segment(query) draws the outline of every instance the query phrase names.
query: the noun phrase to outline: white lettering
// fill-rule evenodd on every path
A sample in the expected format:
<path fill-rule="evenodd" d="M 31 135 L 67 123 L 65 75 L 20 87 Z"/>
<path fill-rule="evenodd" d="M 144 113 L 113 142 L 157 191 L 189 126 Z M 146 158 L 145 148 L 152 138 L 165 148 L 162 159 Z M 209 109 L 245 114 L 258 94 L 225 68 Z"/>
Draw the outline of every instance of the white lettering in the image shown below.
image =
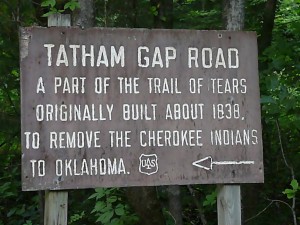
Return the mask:
<path fill-rule="evenodd" d="M 212 130 L 210 133 L 211 143 L 212 145 L 221 146 L 223 145 L 227 146 L 246 145 L 254 145 L 258 144 L 257 130 L 251 130 L 245 129 L 243 130 Z"/>
<path fill-rule="evenodd" d="M 98 94 L 106 94 L 109 86 L 110 77 L 96 77 L 95 80 L 95 93 Z"/>
<path fill-rule="evenodd" d="M 98 67 L 102 64 L 104 64 L 107 68 L 109 64 L 108 63 L 108 59 L 106 51 L 105 46 L 100 46 L 98 54 L 97 63 L 97 67 Z"/>
<path fill-rule="evenodd" d="M 82 66 L 84 66 L 85 68 L 86 64 L 86 58 L 89 57 L 90 57 L 90 66 L 93 67 L 94 67 L 94 46 L 92 45 L 90 45 L 90 51 L 88 54 L 86 51 L 86 46 L 84 45 L 82 45 Z"/>
<path fill-rule="evenodd" d="M 142 50 L 146 51 L 144 52 L 149 52 L 149 48 L 145 46 L 140 46 L 142 47 L 138 47 L 138 66 L 141 67 L 148 67 L 149 65 L 149 58 L 147 57 L 143 57 L 143 61 L 145 62 L 142 62 Z"/>
<path fill-rule="evenodd" d="M 212 49 L 210 48 L 203 48 L 202 51 L 202 67 L 205 68 L 211 68 L 212 66 Z M 208 52 L 208 57 L 207 55 Z"/>
<path fill-rule="evenodd" d="M 207 69 L 212 68 L 220 68 L 218 67 L 228 68 L 232 69 L 239 68 L 239 54 L 238 49 L 234 48 L 222 49 L 224 48 L 207 47 L 200 49 L 193 47 L 189 47 L 188 50 L 188 67 L 191 68 L 198 68 L 199 66 L 200 61 L 202 66 L 202 67 Z M 200 60 L 199 53 L 201 50 L 201 58 Z"/>
<path fill-rule="evenodd" d="M 73 51 L 72 50 L 73 60 L 73 66 L 77 66 L 77 49 L 81 48 L 80 47 L 80 45 L 69 45 L 69 46 Z"/>
<path fill-rule="evenodd" d="M 176 58 L 176 49 L 173 47 L 168 47 L 164 48 L 166 49 L 165 61 L 166 61 L 166 68 L 169 68 L 170 64 L 170 60 L 175 60 Z"/>
<path fill-rule="evenodd" d="M 156 110 L 157 104 L 149 104 L 151 105 L 145 104 L 123 104 L 122 111 L 123 118 L 125 121 L 132 120 L 136 121 L 137 120 L 156 120 Z"/>
<path fill-rule="evenodd" d="M 113 147 L 131 147 L 131 144 L 129 143 L 130 139 L 131 131 L 109 131 L 110 137 L 110 146 Z"/>
<path fill-rule="evenodd" d="M 197 68 L 199 67 L 198 62 L 198 49 L 196 48 L 189 47 L 188 50 L 188 67 L 191 68 L 192 68 L 192 61 L 194 61 L 194 67 Z"/>
<path fill-rule="evenodd" d="M 121 60 L 121 67 L 124 67 L 125 65 L 125 61 L 124 46 L 120 46 L 118 53 L 117 54 L 116 50 L 114 46 L 111 46 L 111 67 L 113 67 L 116 65 L 114 64 L 119 64 Z"/>
<path fill-rule="evenodd" d="M 45 89 L 43 81 L 43 78 L 41 77 L 39 77 L 37 85 L 36 93 L 43 92 L 41 93 L 45 93 Z"/>
<path fill-rule="evenodd" d="M 60 64 L 65 64 L 65 66 L 68 66 L 69 65 L 68 62 L 67 54 L 65 48 L 65 46 L 61 44 L 59 48 L 59 50 L 57 56 L 56 66 L 60 66 Z"/>
<path fill-rule="evenodd" d="M 101 147 L 100 140 L 100 131 L 88 131 L 68 132 L 63 131 L 59 132 L 57 132 L 51 131 L 49 135 L 50 149 L 62 149 L 66 148 L 70 149 L 79 148 L 99 148 Z"/>
<path fill-rule="evenodd" d="M 182 120 L 180 119 L 186 120 L 190 120 L 203 119 L 203 110 L 204 104 L 179 104 L 175 103 L 177 104 L 167 104 L 166 108 L 165 119 L 168 120 Z"/>
<path fill-rule="evenodd" d="M 199 147 L 203 146 L 203 144 L 201 140 L 202 138 L 202 130 L 172 130 L 174 131 L 166 130 L 160 130 L 156 131 L 150 130 L 148 131 L 140 131 L 139 136 L 139 142 L 141 147 L 163 147 L 161 146 L 170 147 L 192 146 L 199 146 Z"/>
<path fill-rule="evenodd" d="M 55 172 L 56 176 L 95 176 L 99 174 L 101 176 L 107 175 L 111 175 L 130 174 L 129 172 L 126 172 L 124 161 L 122 158 L 112 158 L 86 159 L 85 158 L 80 160 L 78 159 L 64 159 L 66 160 L 58 159 L 55 162 Z"/>
<path fill-rule="evenodd" d="M 44 44 L 44 47 L 48 48 L 47 49 L 47 58 L 48 66 L 51 66 L 52 64 L 52 50 L 51 52 L 52 48 L 56 45 L 52 44 Z"/>

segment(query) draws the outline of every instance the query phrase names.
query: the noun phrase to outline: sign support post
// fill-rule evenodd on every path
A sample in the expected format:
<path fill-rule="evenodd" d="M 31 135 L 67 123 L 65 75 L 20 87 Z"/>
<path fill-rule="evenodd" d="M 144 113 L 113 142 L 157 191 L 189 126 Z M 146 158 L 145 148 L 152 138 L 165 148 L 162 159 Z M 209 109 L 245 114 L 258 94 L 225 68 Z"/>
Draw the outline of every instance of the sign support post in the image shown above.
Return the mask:
<path fill-rule="evenodd" d="M 44 221 L 44 225 L 67 225 L 67 221 L 68 203 L 68 192 L 66 191 L 46 191 L 45 194 L 45 208 Z"/>
<path fill-rule="evenodd" d="M 218 224 L 221 225 L 241 225 L 241 198 L 240 185 L 220 185 L 218 188 L 217 204 L 218 218 Z"/>
<path fill-rule="evenodd" d="M 44 225 L 67 225 L 68 202 L 68 192 L 66 191 L 46 191 L 45 194 L 45 200 L 44 221 Z M 71 22 L 70 15 L 64 14 L 53 14 L 55 15 L 50 15 L 48 18 L 48 27 L 53 26 L 70 26 Z"/>
<path fill-rule="evenodd" d="M 219 189 L 217 199 L 218 223 L 220 225 L 241 225 L 241 189 L 240 185 L 221 185 L 217 188 Z M 229 2 L 225 1 L 224 14 L 226 19 L 225 23 L 226 25 L 226 29 L 230 31 L 239 31 L 243 29 L 244 23 L 244 0 L 230 0 Z"/>

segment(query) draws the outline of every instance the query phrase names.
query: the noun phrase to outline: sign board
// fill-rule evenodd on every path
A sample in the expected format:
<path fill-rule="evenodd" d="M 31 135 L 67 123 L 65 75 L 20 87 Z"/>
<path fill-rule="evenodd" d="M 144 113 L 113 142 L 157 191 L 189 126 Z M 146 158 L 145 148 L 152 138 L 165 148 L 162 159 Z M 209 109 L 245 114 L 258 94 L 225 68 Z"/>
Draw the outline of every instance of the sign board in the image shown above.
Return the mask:
<path fill-rule="evenodd" d="M 22 116 L 22 190 L 65 189 L 121 186 L 173 185 L 217 183 L 250 183 L 263 182 L 263 165 L 257 58 L 257 44 L 255 32 L 171 30 L 123 29 L 111 29 L 95 28 L 84 30 L 76 28 L 44 28 L 33 27 L 20 29 Z"/>

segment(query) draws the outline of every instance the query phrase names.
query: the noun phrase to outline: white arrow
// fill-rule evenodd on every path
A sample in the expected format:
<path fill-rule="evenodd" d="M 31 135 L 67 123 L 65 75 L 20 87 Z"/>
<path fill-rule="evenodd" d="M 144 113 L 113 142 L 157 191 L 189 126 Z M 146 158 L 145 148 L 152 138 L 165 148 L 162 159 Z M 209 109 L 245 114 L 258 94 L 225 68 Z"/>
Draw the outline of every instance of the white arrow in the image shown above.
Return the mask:
<path fill-rule="evenodd" d="M 212 170 L 212 166 L 215 165 L 249 165 L 254 164 L 254 161 L 213 161 L 212 157 L 210 156 L 203 158 L 192 163 L 192 165 L 196 166 L 197 167 L 207 170 Z"/>

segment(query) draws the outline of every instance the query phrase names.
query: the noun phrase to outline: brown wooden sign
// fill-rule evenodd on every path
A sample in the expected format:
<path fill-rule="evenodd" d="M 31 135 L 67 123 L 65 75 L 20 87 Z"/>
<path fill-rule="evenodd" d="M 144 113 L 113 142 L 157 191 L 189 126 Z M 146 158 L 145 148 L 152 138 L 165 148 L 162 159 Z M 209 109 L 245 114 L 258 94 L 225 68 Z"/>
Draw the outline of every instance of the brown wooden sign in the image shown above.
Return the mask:
<path fill-rule="evenodd" d="M 122 186 L 138 186 L 184 184 L 229 183 L 244 183 L 263 182 L 263 165 L 258 76 L 256 34 L 251 32 L 127 29 L 110 29 L 94 28 L 86 30 L 75 28 L 41 28 L 34 27 L 20 29 L 21 59 L 22 123 L 22 190 L 64 189 Z"/>

